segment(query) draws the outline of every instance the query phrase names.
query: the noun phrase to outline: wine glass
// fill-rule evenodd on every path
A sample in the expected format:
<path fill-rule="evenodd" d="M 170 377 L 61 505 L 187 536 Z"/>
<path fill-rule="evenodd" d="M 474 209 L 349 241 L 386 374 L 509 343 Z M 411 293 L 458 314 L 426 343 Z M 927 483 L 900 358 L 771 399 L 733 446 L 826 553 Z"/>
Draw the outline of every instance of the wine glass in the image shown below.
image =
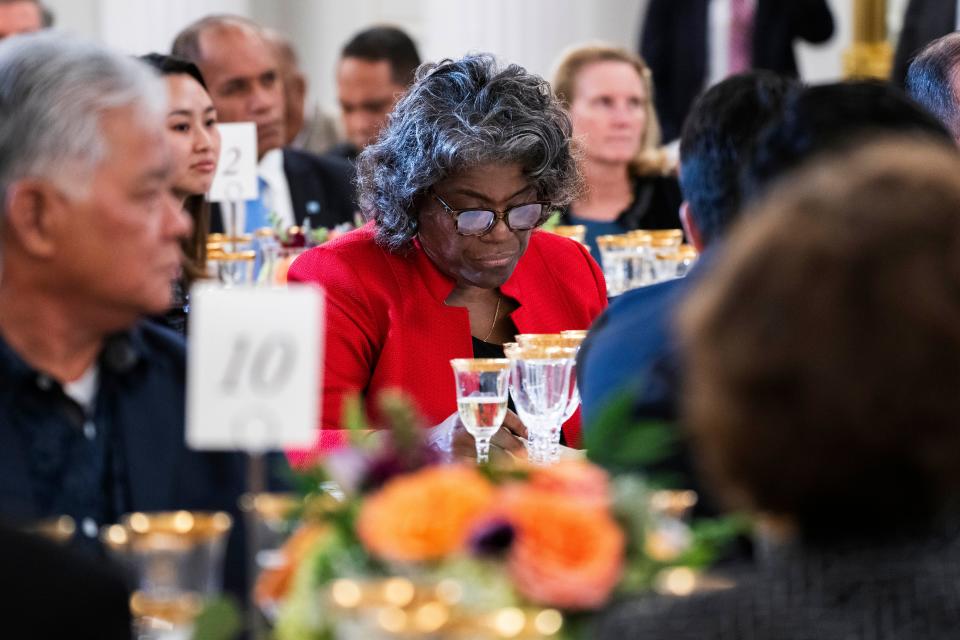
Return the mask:
<path fill-rule="evenodd" d="M 528 427 L 530 438 L 530 461 L 539 464 L 547 464 L 553 457 L 552 450 L 559 440 L 562 417 L 569 401 L 570 369 L 573 362 L 574 350 L 569 348 L 529 346 L 520 346 L 509 351 L 512 357 L 511 380 L 511 394 L 520 417 Z"/>
<path fill-rule="evenodd" d="M 219 593 L 227 537 L 232 525 L 232 519 L 226 512 L 179 512 L 134 513 L 124 516 L 119 524 L 104 527 L 101 532 L 101 539 L 111 554 L 127 567 L 136 585 L 130 604 L 140 638 L 186 637 L 205 601 Z"/>
<path fill-rule="evenodd" d="M 570 380 L 568 390 L 568 403 L 561 418 L 561 425 L 565 423 L 573 416 L 580 404 L 580 398 L 577 383 L 576 355 L 582 342 L 585 338 L 587 331 L 583 330 L 569 330 L 556 334 L 521 334 L 515 337 L 520 345 L 546 347 L 560 347 L 574 350 L 570 365 Z M 550 445 L 550 457 L 552 461 L 558 461 L 560 449 L 558 441 Z"/>
<path fill-rule="evenodd" d="M 467 430 L 475 439 L 478 465 L 489 462 L 490 440 L 503 424 L 507 409 L 510 363 L 509 359 L 454 359 L 450 361 L 455 375 L 458 411 L 461 420 Z"/>

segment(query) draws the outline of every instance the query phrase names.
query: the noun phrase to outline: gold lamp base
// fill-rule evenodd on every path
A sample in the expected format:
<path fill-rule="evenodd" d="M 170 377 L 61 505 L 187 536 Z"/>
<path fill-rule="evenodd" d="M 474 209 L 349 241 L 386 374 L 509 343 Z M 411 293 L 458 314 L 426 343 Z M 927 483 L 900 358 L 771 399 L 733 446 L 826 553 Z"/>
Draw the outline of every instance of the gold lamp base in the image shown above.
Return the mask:
<path fill-rule="evenodd" d="M 854 43 L 850 49 L 844 54 L 844 71 L 846 79 L 878 79 L 885 80 L 889 78 L 892 68 L 893 50 L 889 42 L 882 41 L 880 42 L 862 42 Z"/>

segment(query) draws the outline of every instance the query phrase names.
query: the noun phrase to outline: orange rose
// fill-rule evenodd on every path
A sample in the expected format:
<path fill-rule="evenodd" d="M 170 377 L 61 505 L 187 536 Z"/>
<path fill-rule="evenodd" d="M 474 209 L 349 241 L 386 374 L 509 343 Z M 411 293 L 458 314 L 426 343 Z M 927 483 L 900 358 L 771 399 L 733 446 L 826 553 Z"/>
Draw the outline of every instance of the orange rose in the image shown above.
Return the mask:
<path fill-rule="evenodd" d="M 573 499 L 601 508 L 609 506 L 611 499 L 607 472 L 599 467 L 586 461 L 570 460 L 546 467 L 534 467 L 530 474 L 528 484 L 532 488 L 562 494 L 568 499 Z"/>
<path fill-rule="evenodd" d="M 508 519 L 516 529 L 517 536 L 510 553 L 509 569 L 520 594 L 540 604 L 568 609 L 589 609 L 602 606 L 617 583 L 622 571 L 624 548 L 624 535 L 606 508 L 596 508 L 577 500 L 572 500 L 562 494 L 524 486 L 516 486 L 504 490 L 502 503 Z"/>
<path fill-rule="evenodd" d="M 261 606 L 269 603 L 278 601 L 285 597 L 292 585 L 293 578 L 299 566 L 304 560 L 317 541 L 327 530 L 325 526 L 307 523 L 301 526 L 290 536 L 281 549 L 283 561 L 280 566 L 272 567 L 264 570 L 257 579 L 254 591 L 254 600 Z"/>
<path fill-rule="evenodd" d="M 368 550 L 384 559 L 402 562 L 418 561 L 440 558 L 462 548 L 467 541 L 469 532 L 477 520 L 492 508 L 494 499 L 494 487 L 474 468 L 444 465 L 424 469 L 415 473 L 397 477 L 390 481 L 378 492 L 365 501 L 358 516 L 357 533 Z"/>

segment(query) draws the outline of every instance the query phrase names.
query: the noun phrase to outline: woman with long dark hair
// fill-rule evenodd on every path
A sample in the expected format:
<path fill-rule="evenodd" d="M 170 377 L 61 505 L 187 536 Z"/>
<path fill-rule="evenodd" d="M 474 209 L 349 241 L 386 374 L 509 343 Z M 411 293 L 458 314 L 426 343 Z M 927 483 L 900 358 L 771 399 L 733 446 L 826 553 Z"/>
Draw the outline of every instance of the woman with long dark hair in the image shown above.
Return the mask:
<path fill-rule="evenodd" d="M 187 293 L 193 282 L 204 277 L 206 272 L 206 245 L 209 228 L 209 206 L 204 197 L 212 182 L 219 157 L 220 137 L 216 127 L 217 115 L 200 70 L 192 63 L 175 57 L 153 53 L 140 58 L 163 75 L 167 85 L 168 97 L 166 128 L 174 162 L 173 192 L 191 217 L 194 226 L 192 235 L 183 242 L 184 257 L 182 275 L 176 283 L 174 306 L 164 318 L 164 322 L 180 333 L 185 333 L 186 323 Z"/>

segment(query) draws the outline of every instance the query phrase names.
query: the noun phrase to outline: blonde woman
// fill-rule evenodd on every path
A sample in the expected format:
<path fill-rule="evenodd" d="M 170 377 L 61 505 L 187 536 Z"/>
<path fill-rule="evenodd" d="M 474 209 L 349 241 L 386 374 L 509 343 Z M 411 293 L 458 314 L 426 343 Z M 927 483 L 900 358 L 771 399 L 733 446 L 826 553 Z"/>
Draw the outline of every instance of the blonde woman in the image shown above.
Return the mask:
<path fill-rule="evenodd" d="M 653 104 L 653 91 L 650 71 L 639 57 L 622 49 L 605 45 L 585 45 L 569 50 L 562 58 L 554 75 L 553 90 L 565 105 L 571 120 L 585 185 L 581 195 L 562 211 L 564 224 L 581 224 L 587 227 L 587 240 L 597 258 L 595 238 L 600 235 L 621 233 L 638 228 L 680 228 L 678 209 L 682 200 L 673 167 L 660 145 L 660 131 Z"/>

